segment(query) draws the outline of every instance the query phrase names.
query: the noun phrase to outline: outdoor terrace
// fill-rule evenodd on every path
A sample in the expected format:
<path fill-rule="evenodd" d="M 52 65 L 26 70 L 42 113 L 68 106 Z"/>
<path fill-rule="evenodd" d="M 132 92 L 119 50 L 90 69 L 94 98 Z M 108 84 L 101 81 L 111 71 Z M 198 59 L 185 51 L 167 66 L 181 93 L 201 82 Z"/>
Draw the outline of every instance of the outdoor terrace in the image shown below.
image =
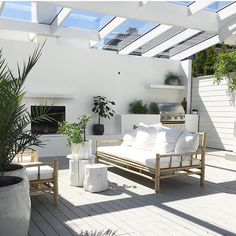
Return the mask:
<path fill-rule="evenodd" d="M 109 190 L 98 194 L 87 192 L 81 188 L 69 186 L 68 176 L 68 160 L 64 157 L 59 157 L 60 162 L 59 183 L 60 202 L 58 208 L 54 207 L 51 200 L 52 196 L 48 193 L 32 197 L 32 213 L 29 234 L 33 236 L 42 235 L 81 235 L 81 231 L 96 231 L 109 229 L 117 230 L 117 235 L 129 235 L 140 236 L 146 235 L 150 236 L 155 235 L 236 235 L 236 162 L 231 153 L 223 151 L 210 150 L 208 148 L 206 158 L 206 180 L 204 188 L 200 186 L 198 177 L 183 177 L 167 179 L 161 181 L 161 192 L 157 194 L 154 191 L 154 183 L 138 176 L 122 171 L 115 169 L 110 169 L 108 176 L 109 182 Z"/>

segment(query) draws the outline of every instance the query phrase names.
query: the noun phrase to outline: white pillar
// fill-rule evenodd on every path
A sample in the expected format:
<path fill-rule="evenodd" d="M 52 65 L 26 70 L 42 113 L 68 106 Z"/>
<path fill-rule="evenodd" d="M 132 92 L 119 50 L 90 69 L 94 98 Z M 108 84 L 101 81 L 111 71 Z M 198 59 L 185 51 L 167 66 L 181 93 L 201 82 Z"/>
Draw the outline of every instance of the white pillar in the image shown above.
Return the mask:
<path fill-rule="evenodd" d="M 181 60 L 181 65 L 185 75 L 187 79 L 187 83 L 185 84 L 186 88 L 186 94 L 187 108 L 187 112 L 185 113 L 190 113 L 191 105 L 191 94 L 192 78 L 192 60 L 183 60 L 182 62 Z"/>

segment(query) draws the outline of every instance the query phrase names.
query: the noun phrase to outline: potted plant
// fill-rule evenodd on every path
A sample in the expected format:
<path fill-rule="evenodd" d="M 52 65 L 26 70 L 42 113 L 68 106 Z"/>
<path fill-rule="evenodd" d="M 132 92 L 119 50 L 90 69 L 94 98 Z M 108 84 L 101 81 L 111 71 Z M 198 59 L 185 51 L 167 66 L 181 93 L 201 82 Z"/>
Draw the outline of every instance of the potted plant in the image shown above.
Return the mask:
<path fill-rule="evenodd" d="M 233 52 L 223 52 L 217 55 L 216 60 L 214 65 L 215 77 L 214 79 L 215 83 L 219 84 L 222 80 L 226 79 L 228 83 L 228 87 L 231 92 L 234 91 L 236 91 L 236 51 L 231 51 Z"/>
<path fill-rule="evenodd" d="M 89 158 L 89 155 L 90 157 L 92 151 L 91 150 L 91 140 L 87 140 L 86 137 L 86 130 L 88 123 L 92 116 L 88 115 L 83 115 L 78 118 L 79 123 L 70 123 L 66 121 L 62 122 L 59 123 L 58 132 L 60 134 L 66 135 L 68 143 L 71 148 L 72 154 L 76 154 L 78 158 Z"/>
<path fill-rule="evenodd" d="M 148 106 L 145 104 L 144 104 L 142 100 L 135 100 L 129 104 L 129 112 L 133 114 L 147 114 L 148 112 Z"/>
<path fill-rule="evenodd" d="M 104 126 L 105 125 L 101 124 L 101 118 L 106 118 L 110 119 L 114 114 L 115 112 L 112 108 L 111 106 L 115 105 L 115 102 L 113 101 L 108 100 L 105 96 L 94 96 L 93 106 L 92 111 L 97 114 L 98 114 L 98 123 L 93 125 L 93 134 L 96 135 L 103 135 L 104 131 Z"/>
<path fill-rule="evenodd" d="M 27 62 L 23 64 L 23 70 L 18 66 L 16 75 L 14 75 L 3 58 L 2 57 L 2 51 L 0 51 L 0 124 L 0 207 L 1 211 L 0 218 L 1 235 L 27 235 L 29 226 L 31 206 L 29 194 L 29 184 L 26 176 L 24 167 L 16 164 L 11 164 L 17 153 L 22 152 L 27 148 L 34 146 L 39 146 L 43 145 L 37 134 L 32 134 L 28 128 L 31 122 L 48 119 L 47 112 L 44 106 L 38 108 L 36 113 L 33 117 L 27 110 L 27 108 L 23 101 L 25 92 L 22 89 L 27 76 L 38 60 L 42 51 L 42 47 L 37 47 L 32 56 L 30 56 Z"/>
<path fill-rule="evenodd" d="M 169 85 L 180 86 L 181 84 L 181 76 L 177 74 L 172 72 L 168 72 L 165 78 L 165 85 Z"/>

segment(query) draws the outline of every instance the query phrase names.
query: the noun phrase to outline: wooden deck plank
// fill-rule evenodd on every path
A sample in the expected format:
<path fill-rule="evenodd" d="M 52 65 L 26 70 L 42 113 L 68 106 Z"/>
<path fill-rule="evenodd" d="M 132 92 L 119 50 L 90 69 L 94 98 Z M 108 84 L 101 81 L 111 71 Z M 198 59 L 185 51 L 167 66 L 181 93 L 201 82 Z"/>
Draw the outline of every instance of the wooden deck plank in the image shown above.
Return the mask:
<path fill-rule="evenodd" d="M 105 192 L 96 194 L 84 191 L 82 188 L 73 187 L 69 185 L 68 174 L 68 164 L 66 158 L 59 158 L 62 168 L 59 172 L 59 191 L 61 195 L 59 205 L 56 209 L 52 204 L 52 195 L 48 193 L 44 195 L 32 198 L 32 218 L 29 233 L 29 235 L 80 235 L 81 232 L 86 230 L 91 231 L 110 228 L 117 231 L 117 235 L 149 236 L 164 235 L 172 235 L 176 236 L 181 235 L 197 235 L 201 236 L 208 235 L 236 235 L 236 161 L 229 160 L 225 158 L 226 154 L 221 151 L 209 150 L 206 156 L 206 183 L 204 187 L 200 187 L 198 177 L 180 177 L 161 181 L 161 192 L 157 194 L 154 191 L 154 184 L 150 181 L 120 170 L 113 171 L 109 171 L 109 189 Z"/>

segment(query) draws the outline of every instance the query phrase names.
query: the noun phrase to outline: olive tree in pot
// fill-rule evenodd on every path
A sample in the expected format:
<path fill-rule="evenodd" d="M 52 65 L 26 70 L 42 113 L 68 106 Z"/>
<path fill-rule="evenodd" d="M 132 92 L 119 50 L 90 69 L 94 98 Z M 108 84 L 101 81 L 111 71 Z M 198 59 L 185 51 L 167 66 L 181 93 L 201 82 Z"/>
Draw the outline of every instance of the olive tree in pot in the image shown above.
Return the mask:
<path fill-rule="evenodd" d="M 46 106 L 42 106 L 38 108 L 34 115 L 29 114 L 23 100 L 25 94 L 22 88 L 27 76 L 38 60 L 42 51 L 42 47 L 37 47 L 26 63 L 24 63 L 22 69 L 18 66 L 16 75 L 11 71 L 2 56 L 2 51 L 0 51 L 0 135 L 0 213 L 0 223 L 1 235 L 27 235 L 29 226 L 31 207 L 29 192 L 29 185 L 24 166 L 15 164 L 11 164 L 17 153 L 22 152 L 27 148 L 34 146 L 39 146 L 43 145 L 39 139 L 38 134 L 32 134 L 28 127 L 32 121 L 39 121 L 49 119 L 47 115 Z"/>
<path fill-rule="evenodd" d="M 93 134 L 96 135 L 103 135 L 104 131 L 104 126 L 105 125 L 101 124 L 101 118 L 106 118 L 110 119 L 114 114 L 115 112 L 112 108 L 111 106 L 115 105 L 115 102 L 113 101 L 108 100 L 105 96 L 95 96 L 94 99 L 92 111 L 97 114 L 98 114 L 98 123 L 93 125 Z"/>
<path fill-rule="evenodd" d="M 76 158 L 81 158 L 86 159 L 90 157 L 92 152 L 92 141 L 86 139 L 86 130 L 88 123 L 92 116 L 88 115 L 83 115 L 78 118 L 79 122 L 77 123 L 70 123 L 66 121 L 62 122 L 59 123 L 58 133 L 61 134 L 66 135 L 68 143 L 71 148 L 72 155 L 73 153 Z"/>

